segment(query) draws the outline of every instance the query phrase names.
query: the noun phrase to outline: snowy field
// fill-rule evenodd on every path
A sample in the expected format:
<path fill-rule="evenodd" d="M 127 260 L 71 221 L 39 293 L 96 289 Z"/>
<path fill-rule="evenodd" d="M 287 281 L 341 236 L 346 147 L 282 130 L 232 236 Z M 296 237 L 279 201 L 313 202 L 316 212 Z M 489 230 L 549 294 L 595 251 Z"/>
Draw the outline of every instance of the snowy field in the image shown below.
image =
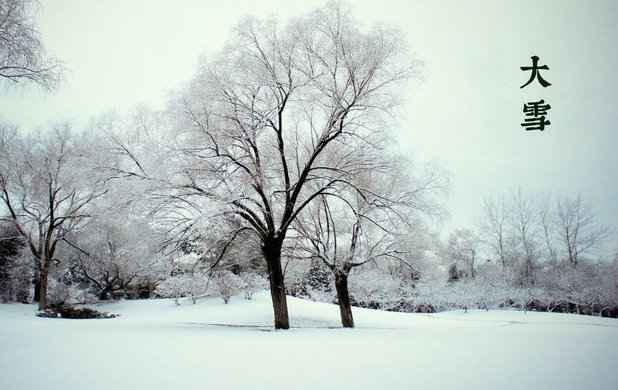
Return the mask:
<path fill-rule="evenodd" d="M 100 320 L 45 319 L 34 317 L 35 306 L 16 304 L 0 305 L 0 390 L 43 389 L 47 390 L 98 389 L 124 390 L 259 389 L 501 389 L 599 389 L 618 390 L 618 320 L 574 315 L 504 311 L 447 312 L 435 315 L 392 313 L 355 308 L 356 329 L 340 329 L 337 306 L 288 298 L 292 328 L 288 331 L 272 331 L 270 299 L 266 292 L 249 301 L 235 297 L 228 306 L 219 299 L 205 299 L 194 305 L 187 301 L 177 307 L 172 300 L 131 301 L 102 305 L 99 309 L 121 314 L 120 318 Z"/>

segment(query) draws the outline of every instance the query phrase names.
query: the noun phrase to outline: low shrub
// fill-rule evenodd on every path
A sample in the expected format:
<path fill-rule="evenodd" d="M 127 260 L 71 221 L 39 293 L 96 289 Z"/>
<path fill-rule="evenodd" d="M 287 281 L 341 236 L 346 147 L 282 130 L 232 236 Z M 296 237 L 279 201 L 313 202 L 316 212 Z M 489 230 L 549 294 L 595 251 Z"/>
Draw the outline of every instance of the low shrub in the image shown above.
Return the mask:
<path fill-rule="evenodd" d="M 94 309 L 88 308 L 79 308 L 71 306 L 54 306 L 42 311 L 40 311 L 36 314 L 38 317 L 49 318 L 85 319 L 98 319 L 115 318 L 119 316 L 118 314 L 107 313 L 105 312 L 100 312 Z"/>

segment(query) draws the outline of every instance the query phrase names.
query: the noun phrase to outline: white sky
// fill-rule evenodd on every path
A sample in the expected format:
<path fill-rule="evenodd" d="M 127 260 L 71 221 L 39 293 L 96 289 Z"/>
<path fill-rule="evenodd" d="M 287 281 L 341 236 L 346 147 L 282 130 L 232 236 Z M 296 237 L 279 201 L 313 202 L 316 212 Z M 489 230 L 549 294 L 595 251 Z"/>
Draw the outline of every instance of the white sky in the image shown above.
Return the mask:
<path fill-rule="evenodd" d="M 437 160 L 453 173 L 453 189 L 449 202 L 452 227 L 473 224 L 484 196 L 519 186 L 526 191 L 551 191 L 558 194 L 581 192 L 586 200 L 593 203 L 603 222 L 615 226 L 618 219 L 618 128 L 618 87 L 616 38 L 618 34 L 618 1 L 457 1 L 352 1 L 356 16 L 365 23 L 380 21 L 401 27 L 407 34 L 413 49 L 426 63 L 425 80 L 411 89 L 401 130 L 401 147 L 419 158 Z M 321 1 L 140 1 L 44 0 L 37 19 L 48 51 L 63 60 L 70 69 L 67 82 L 55 94 L 47 94 L 32 88 L 3 91 L 0 95 L 0 115 L 28 129 L 58 120 L 86 120 L 92 116 L 111 110 L 123 111 L 141 103 L 160 105 L 165 101 L 167 91 L 192 77 L 199 55 L 219 49 L 234 23 L 247 13 L 265 17 L 274 13 L 283 19 L 325 4 Z M 552 123 L 545 132 L 526 132 L 519 124 L 523 121 L 522 104 L 542 98 L 552 106 L 548 118 Z M 540 63 L 551 67 L 542 74 L 553 85 L 544 89 L 536 82 L 523 89 L 519 88 L 529 77 L 518 68 L 530 64 L 532 54 L 540 57 Z"/>

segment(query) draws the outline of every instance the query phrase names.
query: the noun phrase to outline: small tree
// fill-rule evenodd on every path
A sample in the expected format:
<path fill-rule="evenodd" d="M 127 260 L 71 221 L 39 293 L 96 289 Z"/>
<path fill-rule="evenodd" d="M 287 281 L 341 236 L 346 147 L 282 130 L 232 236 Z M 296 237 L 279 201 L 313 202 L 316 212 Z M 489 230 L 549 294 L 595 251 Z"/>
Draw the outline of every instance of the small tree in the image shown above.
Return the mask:
<path fill-rule="evenodd" d="M 491 254 L 497 258 L 503 270 L 506 270 L 509 261 L 508 220 L 508 212 L 505 197 L 501 196 L 496 199 L 490 198 L 485 198 L 483 202 L 483 214 L 480 225 L 480 230 L 481 234 L 480 241 L 490 248 Z"/>
<path fill-rule="evenodd" d="M 595 221 L 594 215 L 590 207 L 583 200 L 579 195 L 573 198 L 565 197 L 557 201 L 557 216 L 556 220 L 558 233 L 561 242 L 565 250 L 568 263 L 575 269 L 583 256 L 590 251 L 595 249 L 600 244 L 609 237 L 610 233 L 609 228 Z"/>
<path fill-rule="evenodd" d="M 445 249 L 447 259 L 451 264 L 451 268 L 449 268 L 449 274 L 455 272 L 457 275 L 448 275 L 450 279 L 464 277 L 475 278 L 475 262 L 477 261 L 479 240 L 475 232 L 469 229 L 455 229 L 450 235 Z M 451 269 L 456 270 L 451 272 Z"/>
<path fill-rule="evenodd" d="M 268 281 L 264 277 L 259 274 L 251 272 L 240 273 L 240 277 L 244 284 L 243 288 L 245 299 L 251 300 L 253 296 L 256 292 L 264 290 L 268 288 Z"/>
<path fill-rule="evenodd" d="M 213 284 L 212 283 L 212 288 L 223 300 L 225 304 L 228 304 L 232 296 L 237 294 L 246 288 L 246 284 L 238 275 L 226 270 L 222 270 L 220 271 L 215 271 L 211 276 Z"/>
<path fill-rule="evenodd" d="M 303 276 L 301 282 L 306 289 L 308 294 L 312 299 L 320 301 L 326 298 L 330 301 L 332 289 L 333 275 L 330 269 L 325 266 L 320 259 L 313 259 L 308 269 Z"/>
<path fill-rule="evenodd" d="M 168 298 L 174 298 L 176 305 L 180 305 L 179 298 L 186 297 L 190 297 L 194 305 L 200 296 L 204 296 L 208 291 L 208 278 L 204 275 L 198 272 L 194 273 L 182 273 L 167 277 L 157 285 L 156 292 L 160 296 Z"/>
<path fill-rule="evenodd" d="M 535 282 L 535 271 L 539 254 L 539 240 L 542 236 L 540 230 L 538 204 L 530 196 L 526 196 L 520 188 L 516 191 L 512 191 L 510 197 L 509 224 L 515 249 L 515 255 L 517 259 L 517 264 L 515 265 L 517 282 L 522 286 L 532 286 Z"/>
<path fill-rule="evenodd" d="M 79 277 L 90 284 L 92 289 L 101 300 L 110 299 L 119 293 L 125 294 L 135 290 L 140 285 L 154 284 L 165 276 L 166 266 L 164 258 L 159 250 L 160 243 L 163 239 L 163 235 L 154 229 L 149 218 L 132 215 L 131 210 L 127 205 L 113 206 L 112 202 L 118 202 L 117 198 L 112 197 L 109 202 L 103 203 L 95 210 L 96 214 L 78 234 L 72 234 L 64 239 L 74 250 L 72 255 L 73 263 L 73 268 Z"/>
<path fill-rule="evenodd" d="M 0 301 L 9 301 L 14 299 L 15 295 L 14 289 L 16 284 L 13 275 L 13 270 L 16 266 L 17 258 L 25 244 L 23 239 L 19 232 L 12 224 L 6 223 L 0 223 Z"/>

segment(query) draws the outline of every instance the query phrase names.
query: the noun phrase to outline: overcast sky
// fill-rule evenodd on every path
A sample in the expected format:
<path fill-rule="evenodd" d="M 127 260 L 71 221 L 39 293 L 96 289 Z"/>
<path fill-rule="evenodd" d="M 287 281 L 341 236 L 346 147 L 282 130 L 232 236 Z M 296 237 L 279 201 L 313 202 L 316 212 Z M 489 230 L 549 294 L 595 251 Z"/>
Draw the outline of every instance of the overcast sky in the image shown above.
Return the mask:
<path fill-rule="evenodd" d="M 519 186 L 526 192 L 580 193 L 594 205 L 603 222 L 615 226 L 618 219 L 618 98 L 618 52 L 615 45 L 618 34 L 618 1 L 412 1 L 353 1 L 354 14 L 364 23 L 382 22 L 403 28 L 414 51 L 426 62 L 425 79 L 411 88 L 401 128 L 401 146 L 420 159 L 437 160 L 452 173 L 453 188 L 448 205 L 452 216 L 449 228 L 474 224 L 483 197 Z M 215 51 L 223 44 L 232 26 L 248 13 L 258 16 L 279 15 L 282 20 L 322 5 L 325 1 L 238 1 L 130 1 L 44 0 L 37 19 L 47 50 L 64 61 L 70 70 L 65 84 L 55 94 L 46 94 L 33 88 L 0 92 L 0 115 L 28 129 L 64 119 L 82 121 L 108 110 L 125 111 L 138 104 L 163 105 L 168 91 L 192 77 L 199 55 Z M 523 103 L 543 99 L 552 107 L 547 116 L 551 123 L 544 132 L 527 132 L 521 127 Z M 545 89 L 536 82 L 521 90 L 529 75 L 518 68 L 530 64 L 532 54 L 540 57 L 539 64 L 551 67 L 541 75 L 553 85 Z"/>

